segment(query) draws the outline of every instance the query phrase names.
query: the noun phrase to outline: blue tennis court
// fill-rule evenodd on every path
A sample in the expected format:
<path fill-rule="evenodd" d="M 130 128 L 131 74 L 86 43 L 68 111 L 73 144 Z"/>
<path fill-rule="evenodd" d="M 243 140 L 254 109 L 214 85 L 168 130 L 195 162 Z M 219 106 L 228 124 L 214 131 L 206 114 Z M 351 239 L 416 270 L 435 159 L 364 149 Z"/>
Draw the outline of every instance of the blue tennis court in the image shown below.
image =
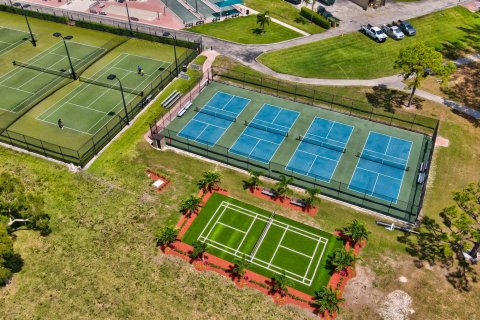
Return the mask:
<path fill-rule="evenodd" d="M 353 131 L 353 127 L 345 124 L 317 117 L 316 117 L 311 124 L 304 137 L 300 137 L 301 141 L 291 158 L 287 166 L 288 170 L 324 181 L 329 182 L 333 175 Z"/>
<path fill-rule="evenodd" d="M 289 131 L 297 119 L 300 113 L 292 110 L 285 109 L 269 104 L 264 104 L 254 118 L 247 126 L 233 145 L 229 151 L 239 155 L 257 160 L 261 162 L 268 163 L 276 152 L 278 148 L 288 134 Z"/>
<path fill-rule="evenodd" d="M 407 166 L 412 145 L 413 142 L 374 132 L 370 132 L 349 185 L 350 189 L 363 193 L 391 202 L 396 203 L 399 195 L 405 172 L 409 168 Z"/>
<path fill-rule="evenodd" d="M 196 109 L 197 113 L 178 134 L 178 136 L 204 144 L 211 146 L 215 145 L 232 123 L 235 122 L 238 116 L 250 102 L 250 100 L 245 98 L 218 91 L 201 109 Z"/>

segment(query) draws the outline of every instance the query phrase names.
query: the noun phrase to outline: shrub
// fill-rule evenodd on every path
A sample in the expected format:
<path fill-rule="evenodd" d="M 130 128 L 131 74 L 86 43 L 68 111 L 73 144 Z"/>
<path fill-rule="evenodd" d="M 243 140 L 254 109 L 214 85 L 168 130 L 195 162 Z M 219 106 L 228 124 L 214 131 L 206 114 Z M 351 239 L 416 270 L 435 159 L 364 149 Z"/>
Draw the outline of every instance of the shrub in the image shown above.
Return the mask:
<path fill-rule="evenodd" d="M 55 22 L 65 24 L 67 23 L 67 18 L 60 16 L 52 15 L 35 11 L 25 10 L 25 14 L 30 17 L 37 18 L 44 20 L 52 21 Z M 2 11 L 16 14 L 21 15 L 23 15 L 22 9 L 9 6 L 2 4 L 0 4 L 0 11 Z"/>
<path fill-rule="evenodd" d="M 327 19 L 311 10 L 305 7 L 302 7 L 300 12 L 301 16 L 302 16 L 310 21 L 310 20 L 314 23 L 326 29 L 330 29 L 330 23 Z"/>

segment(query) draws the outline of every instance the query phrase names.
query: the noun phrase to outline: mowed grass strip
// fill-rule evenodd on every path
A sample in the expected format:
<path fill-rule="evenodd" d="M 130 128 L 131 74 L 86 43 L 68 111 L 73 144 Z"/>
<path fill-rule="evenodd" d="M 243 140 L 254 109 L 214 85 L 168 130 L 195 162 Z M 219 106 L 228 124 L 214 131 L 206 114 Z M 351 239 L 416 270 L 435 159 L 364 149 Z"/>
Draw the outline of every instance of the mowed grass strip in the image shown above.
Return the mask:
<path fill-rule="evenodd" d="M 254 259 L 248 269 L 268 277 L 270 277 L 284 269 L 291 278 L 293 287 L 308 294 L 312 294 L 321 287 L 328 283 L 331 272 L 326 266 L 326 262 L 331 251 L 343 245 L 342 241 L 334 235 L 275 214 L 272 225 L 267 223 L 272 213 L 259 208 L 219 194 L 213 194 L 183 238 L 184 242 L 191 244 L 198 239 L 203 241 L 207 239 L 209 246 L 206 251 L 233 263 L 243 255 L 253 255 Z M 258 215 L 261 217 L 254 218 L 249 215 Z M 263 240 L 261 234 L 266 231 Z M 307 283 L 311 280 L 311 284 Z"/>
<path fill-rule="evenodd" d="M 285 41 L 299 37 L 301 34 L 279 24 L 272 22 L 265 26 L 265 33 L 262 33 L 257 22 L 257 15 L 252 15 L 250 16 L 230 19 L 220 22 L 201 25 L 190 28 L 189 31 L 212 36 L 222 39 L 234 42 L 246 44 L 264 44 Z"/>
<path fill-rule="evenodd" d="M 313 78 L 366 79 L 381 77 L 395 74 L 400 71 L 394 68 L 394 62 L 398 56 L 400 49 L 415 43 L 424 43 L 439 50 L 476 46 L 473 35 L 480 26 L 480 15 L 473 13 L 462 7 L 455 7 L 418 18 L 410 20 L 417 30 L 417 36 L 407 37 L 400 41 L 396 41 L 390 38 L 385 43 L 379 44 L 360 32 L 356 32 L 308 44 L 268 53 L 260 56 L 258 60 L 273 70 L 281 73 Z"/>
<path fill-rule="evenodd" d="M 268 11 L 270 16 L 295 27 L 304 31 L 311 34 L 321 33 L 327 30 L 311 22 L 305 18 L 300 15 L 300 10 L 293 5 L 283 0 L 246 0 L 245 3 L 248 7 L 253 9 L 259 12 L 263 12 Z"/>

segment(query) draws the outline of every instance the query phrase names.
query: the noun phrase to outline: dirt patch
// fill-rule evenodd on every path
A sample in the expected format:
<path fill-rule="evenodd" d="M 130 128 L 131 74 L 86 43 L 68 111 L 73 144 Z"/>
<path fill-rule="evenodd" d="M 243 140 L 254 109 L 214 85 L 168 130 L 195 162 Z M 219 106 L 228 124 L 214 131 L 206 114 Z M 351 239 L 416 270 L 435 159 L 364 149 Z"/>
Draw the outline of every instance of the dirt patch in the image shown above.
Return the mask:
<path fill-rule="evenodd" d="M 345 298 L 347 304 L 351 307 L 363 307 L 376 304 L 380 300 L 382 293 L 374 287 L 375 277 L 375 273 L 367 266 L 357 265 L 355 268 L 356 276 L 349 281 L 345 288 L 343 298 Z"/>
<path fill-rule="evenodd" d="M 386 296 L 384 300 L 381 304 L 378 311 L 383 320 L 407 320 L 415 311 L 411 308 L 412 302 L 412 298 L 405 292 L 401 290 L 395 290 Z"/>

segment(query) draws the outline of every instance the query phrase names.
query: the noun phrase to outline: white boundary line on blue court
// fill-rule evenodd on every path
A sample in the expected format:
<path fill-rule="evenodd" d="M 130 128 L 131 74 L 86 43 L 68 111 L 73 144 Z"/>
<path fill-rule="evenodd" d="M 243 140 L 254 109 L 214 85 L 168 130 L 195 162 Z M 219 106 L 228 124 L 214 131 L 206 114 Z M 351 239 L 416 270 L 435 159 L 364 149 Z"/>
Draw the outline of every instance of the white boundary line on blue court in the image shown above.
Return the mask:
<path fill-rule="evenodd" d="M 358 157 L 357 163 L 354 171 L 351 177 L 348 185 L 348 189 L 358 193 L 365 194 L 374 197 L 383 201 L 386 201 L 395 204 L 398 202 L 398 197 L 403 186 L 403 182 L 405 175 L 405 170 L 399 169 L 403 171 L 402 174 L 402 180 L 379 172 L 375 172 L 370 170 L 358 167 L 359 162 L 363 158 Z M 378 179 L 380 175 L 393 179 L 401 181 L 400 186 L 397 192 L 396 196 L 395 201 L 392 201 L 394 199 L 386 195 L 385 196 L 393 199 L 389 201 L 373 195 Z M 350 188 L 350 186 L 357 169 L 370 172 L 377 174 L 374 186 L 370 192 L 361 192 L 357 190 Z M 364 145 L 362 149 L 361 154 L 363 154 L 364 150 L 371 151 L 381 154 L 381 153 L 369 149 L 365 149 L 368 141 L 372 132 L 389 138 L 386 150 L 384 151 L 387 152 L 391 139 L 393 138 L 407 142 L 410 144 L 410 147 L 407 159 L 403 159 L 396 157 L 392 156 L 392 158 L 395 158 L 407 161 L 406 165 L 408 165 L 409 160 L 411 151 L 414 142 L 407 140 L 403 139 L 373 131 L 370 130 Z M 386 153 L 382 155 L 387 155 Z"/>
<path fill-rule="evenodd" d="M 335 160 L 324 157 L 300 150 L 298 150 L 303 141 L 300 141 L 296 148 L 294 152 L 291 156 L 285 168 L 286 169 L 301 175 L 316 179 L 321 180 L 325 182 L 330 183 L 337 168 L 339 163 L 344 155 L 342 153 L 339 159 Z M 310 134 L 309 132 L 312 126 L 317 119 L 325 120 L 333 123 L 328 132 L 326 137 L 322 137 L 320 138 L 326 139 L 337 142 L 342 144 L 346 147 L 354 131 L 355 127 L 343 123 L 328 119 L 316 116 L 312 121 L 304 135 Z M 321 158 L 336 162 L 335 168 L 334 168 L 328 181 L 323 179 L 319 179 L 316 175 L 313 177 L 309 175 L 312 168 L 315 162 L 318 157 Z M 307 173 L 307 174 L 302 173 L 297 171 L 293 169 L 287 169 L 290 167 L 290 163 L 297 152 L 301 152 L 313 155 L 315 156 L 315 158 Z M 346 142 L 342 142 L 333 139 L 329 139 L 328 136 L 333 127 L 335 123 L 337 123 L 343 126 L 350 127 L 351 130 Z M 313 135 L 319 137 L 318 135 L 312 134 Z"/>
<path fill-rule="evenodd" d="M 244 253 L 241 256 L 249 257 L 252 263 L 264 269 L 274 272 L 279 272 L 284 271 L 290 279 L 309 286 L 312 284 L 328 243 L 328 239 L 291 225 L 284 223 L 280 221 L 272 220 L 271 225 L 284 229 L 284 232 L 269 262 L 264 261 L 255 257 L 255 255 Z M 235 257 L 240 257 L 239 251 L 244 239 L 247 237 L 252 226 L 258 218 L 259 221 L 268 222 L 269 218 L 248 209 L 230 203 L 226 201 L 222 201 L 204 227 L 197 239 L 206 242 L 212 247 L 231 255 Z M 228 208 L 244 215 L 254 218 L 246 232 L 241 230 L 231 227 L 245 235 L 237 249 L 235 249 L 209 238 L 211 233 L 215 228 L 217 224 L 223 225 L 230 228 L 231 226 L 219 221 Z M 280 247 L 309 258 L 310 262 L 303 276 L 285 269 L 280 268 L 272 263 L 278 250 Z M 316 247 L 311 256 L 282 245 L 282 241 L 287 231 L 296 233 L 302 236 L 310 239 L 316 242 Z M 315 270 L 311 278 L 307 278 L 311 264 L 315 257 L 320 243 L 323 243 L 323 249 L 321 254 L 318 258 Z M 203 234 L 208 230 L 207 236 Z M 213 224 L 211 222 L 215 220 Z"/>

